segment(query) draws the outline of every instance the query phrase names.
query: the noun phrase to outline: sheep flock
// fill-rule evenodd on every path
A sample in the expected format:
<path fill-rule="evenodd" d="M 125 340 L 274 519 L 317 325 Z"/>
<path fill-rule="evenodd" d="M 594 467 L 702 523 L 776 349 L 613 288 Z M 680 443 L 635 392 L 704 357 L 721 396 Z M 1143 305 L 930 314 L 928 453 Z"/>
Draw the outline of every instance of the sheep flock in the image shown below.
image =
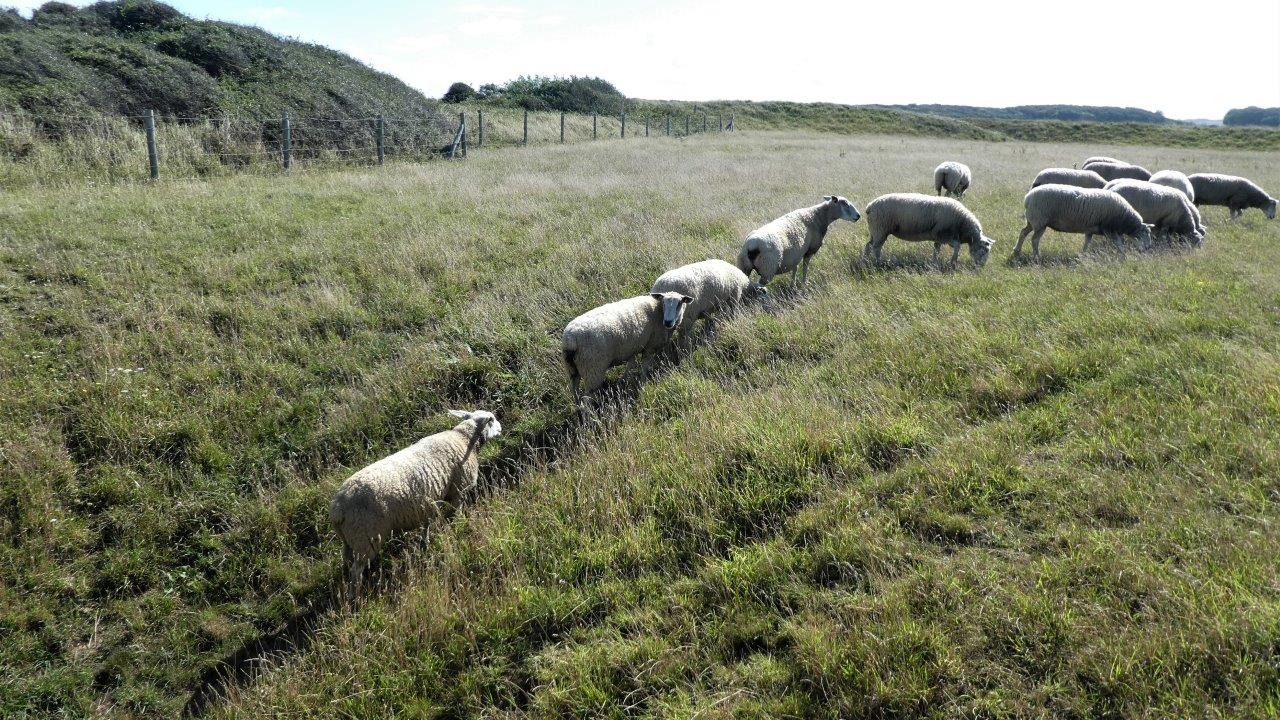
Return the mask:
<path fill-rule="evenodd" d="M 863 216 L 851 200 L 831 193 L 815 205 L 790 211 L 749 233 L 733 263 L 715 258 L 674 268 L 658 277 L 647 294 L 610 301 L 576 316 L 561 333 L 562 359 L 577 412 L 590 412 L 611 367 L 626 364 L 631 371 L 643 359 L 640 377 L 645 377 L 667 350 L 690 349 L 698 319 L 704 332 L 720 317 L 748 304 L 770 301 L 766 287 L 778 274 L 790 273 L 793 288 L 802 286 L 831 226 L 840 219 L 856 224 Z M 1131 237 L 1142 251 L 1150 249 L 1157 240 L 1199 248 L 1207 235 L 1197 207 L 1213 204 L 1229 208 L 1232 222 L 1248 208 L 1257 208 L 1273 220 L 1278 201 L 1246 178 L 1214 173 L 1184 174 L 1176 170 L 1151 171 L 1112 157 L 1090 157 L 1078 169 L 1062 167 L 1046 168 L 1035 177 L 1024 199 L 1025 225 L 1008 261 L 1019 260 L 1024 240 L 1031 235 L 1034 259 L 1039 259 L 1040 238 L 1048 230 L 1085 235 L 1082 252 L 1087 252 L 1093 235 L 1104 235 L 1121 253 Z M 460 421 L 454 428 L 432 435 L 353 474 L 339 489 L 330 506 L 330 521 L 342 541 L 349 589 L 358 589 L 362 576 L 389 534 L 423 527 L 443 517 L 477 483 L 480 447 L 501 432 L 499 420 L 486 410 L 449 411 Z M 945 161 L 934 170 L 934 195 L 905 192 L 885 194 L 865 205 L 869 239 L 862 253 L 866 264 L 880 265 L 881 248 L 888 237 L 933 243 L 935 264 L 944 245 L 953 249 L 948 266 L 955 269 L 961 244 L 968 246 L 974 268 L 980 271 L 996 241 L 984 234 L 978 218 L 961 202 L 972 181 L 972 170 L 961 162 Z"/>

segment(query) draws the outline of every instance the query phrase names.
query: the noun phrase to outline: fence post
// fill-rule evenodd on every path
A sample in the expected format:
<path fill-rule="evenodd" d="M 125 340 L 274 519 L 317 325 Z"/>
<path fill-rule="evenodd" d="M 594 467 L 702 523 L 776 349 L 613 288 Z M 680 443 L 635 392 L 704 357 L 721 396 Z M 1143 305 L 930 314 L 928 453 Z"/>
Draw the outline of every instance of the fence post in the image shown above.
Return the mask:
<path fill-rule="evenodd" d="M 565 118 L 566 114 L 565 111 L 562 111 L 560 117 L 560 143 L 565 143 Z"/>
<path fill-rule="evenodd" d="M 736 130 L 735 121 L 735 115 L 731 113 L 727 130 L 732 131 Z"/>
<path fill-rule="evenodd" d="M 478 137 L 477 146 L 482 148 L 484 139 L 483 111 L 482 109 L 477 111 L 478 115 L 477 129 Z"/>
<path fill-rule="evenodd" d="M 690 124 L 689 117 L 687 114 L 684 119 L 685 131 L 685 137 L 689 136 L 690 132 Z"/>
<path fill-rule="evenodd" d="M 593 120 L 593 125 L 592 138 L 593 140 L 597 139 L 597 113 L 593 112 L 592 118 Z"/>
<path fill-rule="evenodd" d="M 158 179 L 159 170 L 158 161 L 158 155 L 155 134 L 155 110 L 149 110 L 145 119 L 145 127 L 149 166 L 150 178 L 154 180 Z"/>
<path fill-rule="evenodd" d="M 671 117 L 669 114 L 666 118 L 666 135 L 669 136 L 671 135 Z"/>
<path fill-rule="evenodd" d="M 704 113 L 703 131 L 705 134 L 708 130 L 708 117 L 706 113 Z"/>
<path fill-rule="evenodd" d="M 645 121 L 645 137 L 649 137 L 649 129 L 650 119 L 646 114 Z"/>
<path fill-rule="evenodd" d="M 718 115 L 718 132 L 723 132 L 724 130 L 723 115 Z"/>
<path fill-rule="evenodd" d="M 626 136 L 626 113 L 622 111 L 620 118 L 621 126 L 620 136 L 623 140 Z"/>
<path fill-rule="evenodd" d="M 383 165 L 385 157 L 385 120 L 383 114 L 378 114 L 377 119 L 376 133 L 377 159 L 378 165 Z"/>
<path fill-rule="evenodd" d="M 528 119 L 529 111 L 525 108 L 523 118 L 523 137 L 522 144 L 527 146 L 528 142 Z"/>
<path fill-rule="evenodd" d="M 463 137 L 465 128 L 465 121 L 464 114 L 460 112 L 460 123 L 458 129 L 456 130 L 454 139 L 449 151 L 449 155 L 450 159 L 454 159 L 463 141 Z"/>
<path fill-rule="evenodd" d="M 459 114 L 461 141 L 462 158 L 467 158 L 467 135 L 465 121 L 465 112 L 460 112 Z"/>
<path fill-rule="evenodd" d="M 289 116 L 286 110 L 282 116 L 282 144 L 283 170 L 288 171 L 291 167 L 291 128 Z"/>

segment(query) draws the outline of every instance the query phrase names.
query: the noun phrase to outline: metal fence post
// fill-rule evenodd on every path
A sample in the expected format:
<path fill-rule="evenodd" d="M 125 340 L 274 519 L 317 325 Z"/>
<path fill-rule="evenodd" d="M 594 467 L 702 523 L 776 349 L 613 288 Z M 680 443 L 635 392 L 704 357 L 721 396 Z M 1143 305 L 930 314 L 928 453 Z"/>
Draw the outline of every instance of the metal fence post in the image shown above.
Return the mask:
<path fill-rule="evenodd" d="M 291 126 L 288 112 L 286 110 L 282 116 L 282 123 L 281 127 L 282 133 L 282 144 L 283 170 L 288 171 L 291 167 L 291 157 L 292 153 L 291 142 Z"/>
<path fill-rule="evenodd" d="M 565 121 L 566 113 L 562 110 L 560 117 L 560 143 L 565 143 Z"/>
<path fill-rule="evenodd" d="M 156 145 L 155 110 L 148 110 L 145 120 L 145 127 L 149 166 L 150 178 L 154 180 L 158 179 L 159 170 L 157 144 Z"/>
<path fill-rule="evenodd" d="M 525 108 L 523 118 L 523 137 L 522 144 L 527 146 L 528 142 L 528 121 L 529 111 Z"/>
<path fill-rule="evenodd" d="M 477 128 L 478 137 L 477 146 L 483 147 L 484 137 L 483 110 L 477 110 L 478 115 Z"/>
<path fill-rule="evenodd" d="M 385 120 L 383 114 L 377 116 L 376 138 L 377 144 L 377 161 L 379 165 L 383 165 L 385 158 Z"/>

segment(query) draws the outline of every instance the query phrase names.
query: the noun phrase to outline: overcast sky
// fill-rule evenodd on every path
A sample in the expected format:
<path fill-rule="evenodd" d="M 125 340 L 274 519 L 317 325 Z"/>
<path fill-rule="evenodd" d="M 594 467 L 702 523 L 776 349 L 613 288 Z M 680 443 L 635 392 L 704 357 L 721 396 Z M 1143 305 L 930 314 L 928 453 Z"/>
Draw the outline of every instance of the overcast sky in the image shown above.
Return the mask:
<path fill-rule="evenodd" d="M 938 103 L 998 106 L 1054 103 L 1132 106 L 1161 111 L 1173 118 L 1220 118 L 1229 107 L 1280 106 L 1280 0 L 1070 0 L 1066 3 L 897 0 L 861 3 L 734 0 L 653 0 L 625 3 L 573 0 L 530 2 L 379 2 L 263 0 L 175 0 L 170 3 L 191 16 L 255 24 L 273 32 L 337 48 L 436 97 L 452 82 L 500 83 L 522 74 L 601 76 L 633 98 L 694 100 L 721 99 L 820 101 L 843 103 Z"/>

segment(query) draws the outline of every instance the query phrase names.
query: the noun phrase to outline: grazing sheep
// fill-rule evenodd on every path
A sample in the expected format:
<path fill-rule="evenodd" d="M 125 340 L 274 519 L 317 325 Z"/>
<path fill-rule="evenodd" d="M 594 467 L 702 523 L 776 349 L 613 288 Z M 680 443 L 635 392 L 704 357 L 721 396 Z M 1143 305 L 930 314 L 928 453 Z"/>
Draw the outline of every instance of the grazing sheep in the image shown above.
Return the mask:
<path fill-rule="evenodd" d="M 797 270 L 803 266 L 802 282 L 807 280 L 807 271 L 810 259 L 820 249 L 830 225 L 841 218 L 855 223 L 861 217 L 858 211 L 845 197 L 824 196 L 824 201 L 817 205 L 792 211 L 753 231 L 745 240 L 737 260 L 737 267 L 749 276 L 754 269 L 759 274 L 761 285 L 767 285 L 778 273 L 791 272 L 793 285 L 797 280 Z"/>
<path fill-rule="evenodd" d="M 478 453 L 483 444 L 501 433 L 502 426 L 490 411 L 448 411 L 461 421 L 453 428 L 424 438 L 412 445 L 369 465 L 347 478 L 340 487 L 330 505 L 330 522 L 343 541 L 343 562 L 347 569 L 349 594 L 358 590 L 365 570 L 379 551 L 382 543 L 394 532 L 416 529 L 444 516 L 448 509 L 457 505 L 463 494 L 476 486 L 479 467 Z"/>
<path fill-rule="evenodd" d="M 1145 250 L 1151 243 L 1151 227 L 1143 223 L 1141 215 L 1119 195 L 1111 191 L 1054 184 L 1033 188 L 1024 198 L 1026 225 L 1021 232 L 1010 259 L 1015 261 L 1020 255 L 1024 240 L 1032 231 L 1033 258 L 1039 260 L 1039 241 L 1046 229 L 1051 228 L 1060 232 L 1086 234 L 1082 252 L 1087 250 L 1094 234 L 1105 234 L 1123 253 L 1122 235 L 1133 236 Z"/>
<path fill-rule="evenodd" d="M 934 175 L 935 193 L 941 195 L 944 190 L 949 197 L 962 198 L 972 181 L 972 173 L 968 166 L 958 162 L 948 161 L 940 164 L 935 170 Z"/>
<path fill-rule="evenodd" d="M 953 251 L 949 267 L 955 268 L 961 244 L 968 244 L 972 260 L 977 268 L 982 268 L 995 241 L 983 235 L 980 223 L 971 211 L 954 199 L 911 193 L 894 193 L 880 196 L 871 202 L 866 208 L 870 239 L 864 249 L 864 257 L 874 256 L 875 263 L 880 263 L 881 249 L 889 234 L 908 241 L 932 241 L 934 245 L 934 263 L 938 262 L 940 248 L 944 244 L 950 245 Z"/>
<path fill-rule="evenodd" d="M 674 292 L 694 299 L 685 307 L 680 327 L 681 343 L 687 347 L 693 340 L 692 329 L 699 318 L 707 318 L 704 326 L 713 322 L 713 315 L 725 310 L 732 310 L 745 301 L 767 298 L 767 289 L 754 281 L 732 264 L 718 259 L 710 259 L 704 261 L 685 265 L 666 272 L 657 279 L 650 290 L 656 294 Z"/>
<path fill-rule="evenodd" d="M 1089 188 L 1102 189 L 1107 181 L 1101 176 L 1095 172 L 1068 168 L 1049 168 L 1041 171 L 1033 181 L 1032 188 L 1048 184 L 1058 184 Z"/>
<path fill-rule="evenodd" d="M 674 329 L 681 323 L 686 307 L 695 298 L 676 292 L 655 292 L 599 306 L 577 317 L 566 326 L 562 337 L 563 359 L 569 375 L 570 388 L 576 402 L 602 385 L 609 368 L 625 362 L 630 368 L 640 356 L 644 354 L 645 372 L 649 369 L 658 349 L 667 343 Z"/>
<path fill-rule="evenodd" d="M 1081 164 L 1081 168 L 1093 162 L 1101 162 L 1119 164 L 1131 164 L 1124 161 L 1114 158 L 1106 156 L 1094 156 L 1084 160 Z"/>
<path fill-rule="evenodd" d="M 1275 219 L 1277 209 L 1277 200 L 1269 195 L 1260 187 L 1246 178 L 1212 173 L 1196 173 L 1188 177 L 1195 194 L 1193 202 L 1197 205 L 1216 205 L 1230 208 L 1230 218 L 1234 220 L 1243 214 L 1244 209 L 1255 208 L 1262 210 L 1268 219 Z"/>
<path fill-rule="evenodd" d="M 1084 165 L 1083 169 L 1095 172 L 1108 181 L 1123 178 L 1143 180 L 1149 180 L 1151 176 L 1150 172 L 1140 166 L 1119 162 L 1094 162 Z"/>
<path fill-rule="evenodd" d="M 1159 236 L 1166 239 L 1170 236 L 1178 236 L 1198 246 L 1204 240 L 1204 230 L 1199 223 L 1199 215 L 1185 195 L 1179 190 L 1147 181 L 1120 179 L 1109 182 L 1105 189 L 1119 194 L 1141 215 L 1144 222 L 1152 225 Z"/>
<path fill-rule="evenodd" d="M 1194 189 L 1187 176 L 1179 171 L 1171 170 L 1161 170 L 1152 175 L 1150 182 L 1162 185 L 1176 189 L 1182 192 L 1190 201 L 1194 202 L 1195 198 Z"/>

